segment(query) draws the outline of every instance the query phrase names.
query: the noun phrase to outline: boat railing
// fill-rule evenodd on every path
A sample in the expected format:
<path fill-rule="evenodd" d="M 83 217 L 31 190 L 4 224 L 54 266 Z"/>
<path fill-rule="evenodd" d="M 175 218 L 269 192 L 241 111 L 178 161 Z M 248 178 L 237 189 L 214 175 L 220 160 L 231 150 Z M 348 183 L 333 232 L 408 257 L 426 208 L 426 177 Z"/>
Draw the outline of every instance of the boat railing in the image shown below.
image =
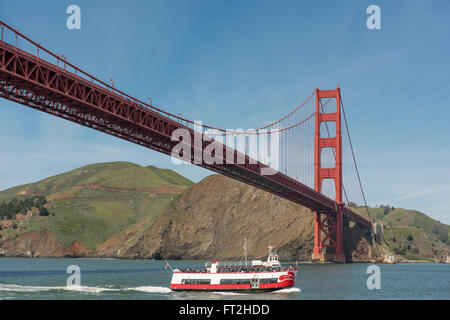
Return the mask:
<path fill-rule="evenodd" d="M 190 267 L 186 268 L 179 268 L 180 272 L 185 273 L 207 273 L 207 269 L 205 269 L 207 268 L 199 269 L 193 267 Z"/>
<path fill-rule="evenodd" d="M 217 267 L 217 273 L 225 273 L 246 272 L 250 273 L 263 272 L 269 272 L 292 271 L 296 271 L 298 267 L 288 266 L 277 267 L 267 266 L 247 266 L 243 265 L 239 266 L 238 263 L 236 266 L 232 266 L 225 264 L 227 265 L 222 265 Z M 193 267 L 183 268 L 179 269 L 181 273 L 207 273 L 209 269 L 205 268 L 198 269 Z"/>

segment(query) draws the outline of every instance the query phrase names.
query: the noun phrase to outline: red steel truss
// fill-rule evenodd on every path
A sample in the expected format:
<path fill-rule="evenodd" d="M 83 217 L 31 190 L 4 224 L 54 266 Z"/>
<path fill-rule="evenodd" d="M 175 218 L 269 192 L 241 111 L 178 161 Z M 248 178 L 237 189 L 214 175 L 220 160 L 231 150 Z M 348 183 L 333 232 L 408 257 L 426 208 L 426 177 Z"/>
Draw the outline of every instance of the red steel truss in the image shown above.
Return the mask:
<path fill-rule="evenodd" d="M 103 86 L 64 68 L 44 60 L 4 41 L 3 36 L 3 26 L 42 49 L 46 50 L 0 21 L 2 28 L 2 37 L 0 41 L 0 97 L 7 99 L 32 108 L 126 140 L 165 154 L 170 155 L 174 146 L 180 143 L 171 139 L 174 130 L 182 128 L 190 132 L 192 151 L 191 162 L 213 171 L 241 181 L 307 207 L 326 216 L 328 220 L 338 216 L 345 216 L 364 227 L 371 228 L 371 222 L 341 205 L 342 199 L 335 201 L 320 193 L 320 188 L 313 189 L 280 172 L 270 175 L 262 175 L 261 170 L 265 165 L 224 145 L 222 154 L 227 156 L 220 164 L 194 163 L 195 150 L 202 152 L 211 143 L 204 140 L 201 145 L 195 145 L 194 138 L 195 131 L 178 120 L 171 119 L 167 115 L 145 106 L 136 99 L 118 90 Z M 334 238 L 327 233 L 327 224 L 316 219 L 316 224 L 326 235 L 327 240 Z M 332 176 L 340 176 L 335 172 L 319 171 L 318 180 Z M 339 89 L 330 91 L 316 91 L 317 97 L 321 98 L 328 94 L 339 94 Z M 319 138 L 321 148 L 330 145 L 336 146 L 334 141 Z M 334 228 L 341 232 L 343 225 L 334 223 Z M 322 115 L 322 121 L 330 121 L 327 115 Z M 245 158 L 245 163 L 239 164 L 238 159 Z M 234 161 L 230 161 L 229 154 L 233 154 Z"/>
<path fill-rule="evenodd" d="M 337 207 L 336 211 L 332 213 L 315 210 L 315 219 L 314 224 L 315 240 L 312 258 L 315 260 L 327 260 L 326 254 L 333 255 L 332 260 L 345 262 L 345 258 L 343 246 L 343 218 L 345 206 L 342 200 L 342 146 L 341 123 L 341 111 L 340 104 L 341 100 L 340 89 L 339 87 L 335 90 L 322 90 L 316 89 L 316 103 L 314 157 L 315 189 L 317 192 L 321 192 L 323 180 L 328 179 L 334 180 Z M 322 168 L 321 153 L 324 148 L 333 148 L 335 157 L 335 164 L 334 168 Z M 336 136 L 325 138 L 321 136 L 321 122 L 334 122 L 336 125 Z M 321 112 L 321 99 L 328 98 L 335 99 L 336 103 L 336 111 L 332 113 L 327 113 Z M 322 252 L 325 247 L 332 248 L 334 252 L 330 252 L 326 253 Z"/>

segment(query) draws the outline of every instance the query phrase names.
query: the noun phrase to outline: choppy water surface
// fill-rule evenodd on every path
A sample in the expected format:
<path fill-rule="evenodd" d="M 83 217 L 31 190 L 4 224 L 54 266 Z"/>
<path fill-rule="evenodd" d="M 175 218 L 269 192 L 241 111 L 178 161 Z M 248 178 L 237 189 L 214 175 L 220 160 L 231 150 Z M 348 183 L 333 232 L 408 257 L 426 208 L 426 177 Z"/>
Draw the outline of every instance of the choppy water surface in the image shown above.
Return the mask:
<path fill-rule="evenodd" d="M 174 292 L 169 289 L 171 272 L 164 269 L 165 261 L 142 260 L 81 259 L 0 258 L 0 299 L 450 299 L 450 264 L 419 263 L 388 265 L 379 265 L 381 272 L 381 290 L 369 290 L 366 283 L 369 276 L 367 272 L 368 264 L 335 264 L 319 265 L 301 264 L 295 288 L 285 289 L 268 293 L 258 293 L 182 292 Z M 81 271 L 81 286 L 67 287 L 66 283 L 69 276 L 66 272 L 69 265 L 78 265 Z M 194 266 L 201 269 L 204 265 L 204 261 L 178 261 L 168 261 L 174 267 Z"/>

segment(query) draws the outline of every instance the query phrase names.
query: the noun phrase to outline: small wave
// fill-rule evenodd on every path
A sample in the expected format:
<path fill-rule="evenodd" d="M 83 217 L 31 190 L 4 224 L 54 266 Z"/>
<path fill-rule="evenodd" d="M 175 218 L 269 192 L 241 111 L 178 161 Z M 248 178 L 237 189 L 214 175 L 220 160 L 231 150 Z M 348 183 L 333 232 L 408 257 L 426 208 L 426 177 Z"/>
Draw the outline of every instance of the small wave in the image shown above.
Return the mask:
<path fill-rule="evenodd" d="M 0 284 L 0 291 L 17 292 L 38 292 L 42 291 L 61 290 L 74 291 L 90 293 L 99 293 L 105 291 L 115 291 L 116 289 L 105 288 L 101 287 L 79 286 L 75 285 L 71 286 L 31 286 L 12 284 Z"/>
<path fill-rule="evenodd" d="M 246 295 L 247 295 L 246 293 L 230 292 L 222 291 L 224 292 L 219 291 L 215 291 L 210 293 L 214 294 L 228 296 Z"/>
<path fill-rule="evenodd" d="M 299 288 L 285 288 L 287 289 L 282 289 L 275 291 L 271 292 L 274 293 L 288 293 L 301 292 L 301 289 Z"/>
<path fill-rule="evenodd" d="M 53 290 L 58 288 L 60 287 L 51 287 L 31 286 L 26 286 L 11 284 L 0 284 L 0 291 L 4 291 L 21 292 L 31 292 L 46 291 Z"/>
<path fill-rule="evenodd" d="M 150 293 L 171 293 L 172 291 L 171 289 L 166 287 L 152 286 L 138 286 L 140 287 L 137 287 L 127 288 L 123 290 L 127 290 L 140 291 Z"/>
<path fill-rule="evenodd" d="M 123 288 L 112 288 L 109 286 L 103 287 L 81 286 L 76 285 L 68 286 L 32 286 L 12 284 L 0 284 L 0 292 L 38 292 L 55 290 L 68 291 L 82 292 L 87 293 L 93 293 L 95 294 L 105 292 L 132 291 L 138 291 L 150 293 L 169 293 L 173 291 L 171 289 L 166 287 L 152 286 L 127 287 Z"/>
<path fill-rule="evenodd" d="M 61 290 L 75 291 L 79 292 L 92 293 L 99 293 L 107 291 L 117 291 L 117 289 L 108 288 L 102 287 L 97 287 L 83 286 L 79 286 L 73 285 L 75 286 L 67 286 L 61 287 L 60 286 Z"/>

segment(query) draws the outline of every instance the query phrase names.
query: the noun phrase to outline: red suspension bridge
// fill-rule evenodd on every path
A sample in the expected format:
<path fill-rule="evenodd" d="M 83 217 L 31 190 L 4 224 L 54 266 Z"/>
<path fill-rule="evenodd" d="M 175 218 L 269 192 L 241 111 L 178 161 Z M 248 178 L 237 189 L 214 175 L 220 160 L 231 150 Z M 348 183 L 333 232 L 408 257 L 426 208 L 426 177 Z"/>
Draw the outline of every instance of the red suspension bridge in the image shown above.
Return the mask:
<path fill-rule="evenodd" d="M 1 21 L 0 54 L 0 97 L 129 141 L 162 153 L 173 156 L 264 190 L 309 208 L 315 212 L 313 260 L 345 262 L 343 241 L 344 219 L 353 221 L 363 228 L 371 229 L 371 221 L 354 212 L 347 206 L 353 185 L 357 184 L 365 202 L 354 156 L 339 87 L 333 90 L 316 90 L 293 111 L 279 120 L 261 128 L 248 130 L 226 130 L 206 125 L 200 126 L 193 121 L 170 113 L 133 97 L 100 80 L 70 63 L 65 56 L 58 56 Z M 345 147 L 349 145 L 353 162 L 353 172 L 357 178 L 357 183 L 344 184 L 345 176 L 343 157 Z M 179 129 L 185 134 L 178 135 Z M 342 129 L 342 117 L 345 125 Z"/>

